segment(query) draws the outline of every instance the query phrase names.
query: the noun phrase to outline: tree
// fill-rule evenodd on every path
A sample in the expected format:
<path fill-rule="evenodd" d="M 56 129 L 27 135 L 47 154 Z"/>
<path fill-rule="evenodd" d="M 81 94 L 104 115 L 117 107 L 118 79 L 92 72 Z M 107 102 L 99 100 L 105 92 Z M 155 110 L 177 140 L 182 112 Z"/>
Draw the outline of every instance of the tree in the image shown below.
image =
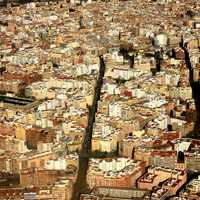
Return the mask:
<path fill-rule="evenodd" d="M 187 10 L 186 13 L 187 16 L 191 17 L 191 18 L 195 16 L 195 13 L 191 10 Z"/>

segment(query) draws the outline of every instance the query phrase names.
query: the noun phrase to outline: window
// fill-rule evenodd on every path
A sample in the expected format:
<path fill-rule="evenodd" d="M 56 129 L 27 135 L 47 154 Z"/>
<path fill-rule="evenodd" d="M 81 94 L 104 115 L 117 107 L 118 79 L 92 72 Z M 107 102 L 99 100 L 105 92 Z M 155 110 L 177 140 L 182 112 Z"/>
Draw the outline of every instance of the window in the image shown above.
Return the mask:
<path fill-rule="evenodd" d="M 36 163 L 35 162 L 31 162 L 31 165 L 30 163 L 31 168 L 35 168 L 36 167 Z"/>
<path fill-rule="evenodd" d="M 43 168 L 45 164 L 45 162 L 42 158 L 42 160 L 40 160 L 40 167 Z"/>
<path fill-rule="evenodd" d="M 26 169 L 28 164 L 26 160 L 24 161 L 22 161 L 22 169 Z"/>

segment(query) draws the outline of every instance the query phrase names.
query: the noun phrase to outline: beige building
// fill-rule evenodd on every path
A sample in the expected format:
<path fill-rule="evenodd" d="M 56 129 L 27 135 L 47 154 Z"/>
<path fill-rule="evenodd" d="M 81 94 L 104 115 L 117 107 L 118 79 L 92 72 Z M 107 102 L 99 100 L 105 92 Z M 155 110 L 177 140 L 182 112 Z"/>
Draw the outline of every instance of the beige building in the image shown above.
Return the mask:
<path fill-rule="evenodd" d="M 148 190 L 152 190 L 153 188 L 154 187 L 160 185 L 158 184 L 168 180 L 169 179 L 183 180 L 185 182 L 187 178 L 187 175 L 185 171 L 183 170 L 174 170 L 157 167 L 158 168 L 153 167 L 151 168 L 149 168 L 147 173 L 144 174 L 138 181 L 138 187 L 139 189 Z"/>

